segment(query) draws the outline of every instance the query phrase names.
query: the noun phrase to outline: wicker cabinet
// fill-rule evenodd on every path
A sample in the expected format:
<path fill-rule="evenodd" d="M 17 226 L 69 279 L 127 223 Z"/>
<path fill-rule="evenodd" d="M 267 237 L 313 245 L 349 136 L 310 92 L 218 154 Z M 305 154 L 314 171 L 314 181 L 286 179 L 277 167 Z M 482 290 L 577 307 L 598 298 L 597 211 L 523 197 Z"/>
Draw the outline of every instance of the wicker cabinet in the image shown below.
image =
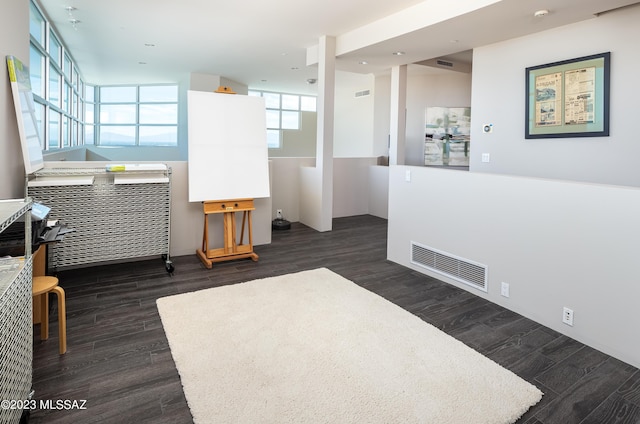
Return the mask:
<path fill-rule="evenodd" d="M 3 402 L 0 411 L 0 423 L 17 423 L 21 418 L 23 401 L 29 397 L 32 383 L 32 357 L 33 353 L 32 324 L 32 277 L 30 200 L 18 199 L 20 200 L 0 200 L 0 232 L 4 232 L 16 221 L 24 218 L 24 256 L 5 258 L 0 259 L 0 398 Z"/>
<path fill-rule="evenodd" d="M 46 168 L 35 173 L 35 177 L 27 182 L 28 197 L 51 208 L 51 216 L 77 231 L 66 242 L 53 245 L 48 249 L 50 268 L 57 270 L 93 265 L 102 262 L 112 262 L 158 255 L 165 258 L 167 270 L 173 270 L 169 259 L 171 171 L 168 167 L 164 171 L 143 172 L 109 172 L 102 168 Z"/>

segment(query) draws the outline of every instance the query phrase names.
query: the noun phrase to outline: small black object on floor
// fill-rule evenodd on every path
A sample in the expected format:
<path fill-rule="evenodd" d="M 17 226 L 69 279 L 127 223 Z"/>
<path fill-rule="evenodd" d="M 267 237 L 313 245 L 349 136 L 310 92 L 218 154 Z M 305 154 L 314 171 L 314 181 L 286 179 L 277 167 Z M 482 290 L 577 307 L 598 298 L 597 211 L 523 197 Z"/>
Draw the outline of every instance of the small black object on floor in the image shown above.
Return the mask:
<path fill-rule="evenodd" d="M 274 219 L 272 222 L 272 230 L 287 230 L 291 228 L 291 223 L 288 221 L 284 219 Z"/>

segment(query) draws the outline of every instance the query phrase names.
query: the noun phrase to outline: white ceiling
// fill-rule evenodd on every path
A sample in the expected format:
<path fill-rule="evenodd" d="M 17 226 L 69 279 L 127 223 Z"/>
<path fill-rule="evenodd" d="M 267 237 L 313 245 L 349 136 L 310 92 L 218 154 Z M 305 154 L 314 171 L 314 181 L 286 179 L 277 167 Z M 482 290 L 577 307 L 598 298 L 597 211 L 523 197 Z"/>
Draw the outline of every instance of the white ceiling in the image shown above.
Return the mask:
<path fill-rule="evenodd" d="M 38 0 L 44 11 L 54 25 L 82 71 L 85 81 L 97 84 L 145 83 L 174 82 L 188 77 L 191 72 L 219 75 L 247 85 L 251 88 L 298 93 L 314 93 L 317 87 L 306 83 L 308 78 L 317 78 L 317 68 L 307 65 L 307 49 L 311 52 L 322 35 L 336 36 L 338 53 L 337 68 L 354 72 L 378 74 L 387 72 L 392 65 L 411 64 L 438 57 L 446 57 L 453 61 L 470 61 L 472 48 L 591 18 L 602 12 L 639 2 L 635 0 L 413 0 L 374 1 L 368 0 L 273 0 L 269 2 L 253 0 L 238 0 L 223 2 L 216 0 Z M 534 18 L 534 11 L 547 8 L 550 13 L 543 18 Z M 429 72 L 428 67 L 411 65 L 412 72 Z M 394 51 L 404 51 L 406 55 L 394 56 Z M 80 20 L 74 27 L 70 19 Z"/>

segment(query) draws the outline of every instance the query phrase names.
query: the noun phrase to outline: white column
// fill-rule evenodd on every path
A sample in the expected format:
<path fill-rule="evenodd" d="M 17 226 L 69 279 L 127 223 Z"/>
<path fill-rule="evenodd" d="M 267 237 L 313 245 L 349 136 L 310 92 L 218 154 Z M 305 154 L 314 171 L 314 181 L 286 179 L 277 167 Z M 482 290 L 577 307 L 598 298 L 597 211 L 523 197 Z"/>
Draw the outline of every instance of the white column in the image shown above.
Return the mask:
<path fill-rule="evenodd" d="M 336 42 L 335 37 L 321 36 L 319 43 L 318 96 L 316 166 L 321 172 L 322 200 L 321 221 L 319 231 L 330 231 L 332 227 L 333 203 L 333 164 L 335 89 L 335 64 Z"/>
<path fill-rule="evenodd" d="M 334 121 L 335 81 L 335 37 L 323 36 L 319 39 L 318 60 L 317 130 L 316 167 L 311 169 L 307 168 L 301 168 L 301 193 L 300 222 L 319 231 L 328 231 L 332 230 L 333 204 L 333 143 Z"/>
<path fill-rule="evenodd" d="M 406 100 L 407 78 L 407 65 L 401 65 L 392 67 L 391 80 L 391 94 L 390 99 L 391 103 L 390 112 L 390 138 L 389 161 L 389 165 L 403 165 L 405 161 L 406 114 Z"/>

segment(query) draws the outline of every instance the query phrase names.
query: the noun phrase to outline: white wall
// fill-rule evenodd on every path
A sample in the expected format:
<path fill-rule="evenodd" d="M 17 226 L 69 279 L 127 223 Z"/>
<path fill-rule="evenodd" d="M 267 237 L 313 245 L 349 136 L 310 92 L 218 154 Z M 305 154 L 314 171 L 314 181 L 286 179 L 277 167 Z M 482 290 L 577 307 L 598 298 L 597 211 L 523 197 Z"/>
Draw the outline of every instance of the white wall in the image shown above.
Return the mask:
<path fill-rule="evenodd" d="M 376 163 L 376 158 L 337 158 L 334 160 L 333 197 L 333 218 L 367 214 L 369 213 L 369 168 Z"/>
<path fill-rule="evenodd" d="M 9 55 L 15 56 L 25 64 L 29 65 L 29 1 L 7 1 L 2 4 L 4 18 L 0 30 L 0 55 L 2 62 L 0 73 L 0 175 L 2 182 L 0 186 L 0 199 L 25 197 L 24 185 L 25 172 L 15 110 L 5 57 Z"/>
<path fill-rule="evenodd" d="M 92 154 L 96 156 L 87 156 L 86 160 L 98 160 L 125 161 L 156 161 L 179 160 L 180 156 L 179 147 L 171 147 L 167 146 L 157 147 L 150 146 L 130 147 L 101 147 L 92 145 L 86 147 L 87 155 Z M 55 160 L 56 152 L 45 154 L 47 161 L 51 160 Z"/>
<path fill-rule="evenodd" d="M 315 157 L 316 151 L 317 116 L 316 112 L 301 111 L 300 128 L 297 130 L 281 130 L 282 133 L 281 148 L 277 149 L 269 149 L 269 157 L 273 158 L 276 157 Z"/>
<path fill-rule="evenodd" d="M 553 329 L 636 366 L 640 366 L 640 338 L 633 336 L 640 331 L 637 315 L 637 301 L 640 297 L 637 266 L 637 236 L 640 232 L 640 189 L 502 175 L 455 171 L 425 167 L 394 166 L 390 168 L 389 224 L 388 233 L 388 259 L 455 285 L 519 313 Z M 415 241 L 433 248 L 488 266 L 488 294 L 410 264 L 410 241 Z M 573 328 L 561 323 L 563 306 L 573 309 L 575 314 Z M 510 299 L 500 296 L 500 282 L 510 283 Z M 405 182 L 405 169 L 411 169 L 411 182 Z"/>
<path fill-rule="evenodd" d="M 409 88 L 407 94 L 407 127 L 405 152 L 407 165 L 424 165 L 424 148 L 426 116 L 426 109 L 433 106 L 452 107 L 467 107 L 471 105 L 471 74 L 456 72 L 448 72 L 444 73 L 417 75 L 408 79 Z M 473 119 L 474 111 L 472 107 L 471 114 Z"/>
<path fill-rule="evenodd" d="M 424 165 L 424 140 L 426 117 L 426 108 L 434 106 L 451 107 L 471 107 L 471 85 L 472 75 L 467 73 L 439 71 L 435 73 L 409 73 L 407 80 L 407 106 L 405 157 L 405 164 L 419 166 Z M 383 143 L 388 139 L 390 112 L 384 105 L 388 105 L 390 101 L 390 77 L 386 76 L 376 77 L 376 107 L 375 114 L 376 118 L 374 139 L 377 152 L 384 151 Z M 472 108 L 471 115 L 474 120 L 474 109 Z"/>
<path fill-rule="evenodd" d="M 389 76 L 385 77 L 376 77 L 374 83 L 375 90 L 374 107 L 373 141 L 372 152 L 373 156 L 389 156 L 390 130 L 390 123 L 391 103 L 390 99 L 391 89 L 391 81 Z"/>
<path fill-rule="evenodd" d="M 388 219 L 388 204 L 389 182 L 389 166 L 369 166 L 369 197 L 368 214 L 382 218 Z"/>
<path fill-rule="evenodd" d="M 272 215 L 275 219 L 277 209 L 282 209 L 284 219 L 293 222 L 298 222 L 300 218 L 300 167 L 310 167 L 315 166 L 315 158 L 271 158 L 272 167 L 272 179 L 273 183 L 271 187 L 272 203 Z"/>
<path fill-rule="evenodd" d="M 489 292 L 485 294 L 454 281 L 439 277 L 636 366 L 640 366 L 640 340 L 632 336 L 640 331 L 635 304 L 640 295 L 640 286 L 637 282 L 637 236 L 640 232 L 637 216 L 640 209 L 640 191 L 632 186 L 640 186 L 636 163 L 640 148 L 634 137 L 637 106 L 632 93 L 640 92 L 640 84 L 635 73 L 640 61 L 635 40 L 640 38 L 640 5 L 603 15 L 599 18 L 477 49 L 474 53 L 472 93 L 471 173 L 412 166 L 412 182 L 404 181 L 404 167 L 392 167 L 390 178 L 388 259 L 415 269 L 409 262 L 409 244 L 413 240 L 467 259 L 489 265 Z M 611 108 L 611 137 L 579 139 L 524 140 L 524 81 L 525 67 L 602 52 L 612 51 Z M 575 310 L 575 322 L 573 328 L 561 323 L 563 305 Z M 499 295 L 501 281 L 511 284 L 511 297 L 507 300 Z M 488 135 L 478 134 L 482 123 L 494 123 L 494 132 Z M 491 153 L 491 162 L 485 165 L 479 161 L 482 152 Z"/>
<path fill-rule="evenodd" d="M 366 75 L 347 72 L 337 71 L 336 76 L 334 122 L 334 157 L 368 157 L 373 155 L 372 149 L 373 125 L 374 79 L 372 75 Z M 273 158 L 288 157 L 314 157 L 316 153 L 317 121 L 317 114 L 313 112 L 301 112 L 301 125 L 299 130 L 282 130 L 282 147 L 278 149 L 269 149 L 269 157 Z M 370 90 L 371 96 L 355 98 L 355 91 Z"/>
<path fill-rule="evenodd" d="M 374 77 L 370 74 L 359 74 L 337 71 L 336 78 L 334 120 L 334 157 L 368 157 L 373 156 L 372 145 L 373 132 L 374 89 Z M 356 97 L 354 93 L 369 90 L 371 95 Z"/>
<path fill-rule="evenodd" d="M 640 186 L 640 173 L 638 167 L 640 148 L 637 138 L 638 105 L 636 95 L 640 91 L 638 41 L 640 37 L 640 4 L 609 13 L 590 20 L 474 50 L 472 110 L 471 151 L 470 170 L 476 171 L 595 182 L 610 184 Z M 611 116 L 609 137 L 545 139 L 526 140 L 524 136 L 525 100 L 524 96 L 525 68 L 532 66 L 599 53 L 611 51 Z M 480 127 L 484 123 L 493 123 L 493 134 L 483 134 Z M 481 153 L 491 153 L 491 163 L 481 163 Z"/>

